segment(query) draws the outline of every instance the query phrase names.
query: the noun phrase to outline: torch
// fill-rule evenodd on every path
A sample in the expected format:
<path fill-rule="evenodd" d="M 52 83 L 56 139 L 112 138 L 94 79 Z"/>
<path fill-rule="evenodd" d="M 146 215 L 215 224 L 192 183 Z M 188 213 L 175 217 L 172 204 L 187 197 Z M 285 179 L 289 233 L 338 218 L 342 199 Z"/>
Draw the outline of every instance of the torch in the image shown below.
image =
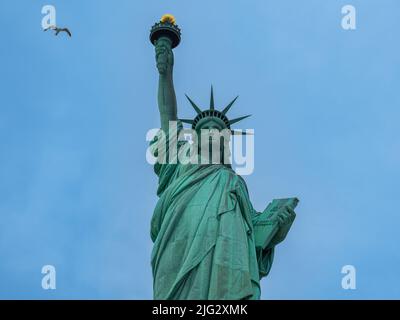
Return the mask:
<path fill-rule="evenodd" d="M 156 23 L 151 29 L 150 36 L 150 41 L 154 46 L 159 38 L 166 37 L 171 41 L 172 45 L 172 49 L 178 46 L 181 40 L 181 32 L 180 28 L 176 25 L 176 21 L 173 15 L 169 14 L 165 14 L 160 21 Z"/>

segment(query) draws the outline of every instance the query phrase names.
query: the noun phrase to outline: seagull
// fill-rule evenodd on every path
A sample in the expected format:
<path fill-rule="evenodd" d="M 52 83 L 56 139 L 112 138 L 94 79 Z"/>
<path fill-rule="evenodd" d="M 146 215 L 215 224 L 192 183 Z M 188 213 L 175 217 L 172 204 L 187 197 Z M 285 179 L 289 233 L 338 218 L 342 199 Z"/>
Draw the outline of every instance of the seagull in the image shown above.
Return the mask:
<path fill-rule="evenodd" d="M 56 26 L 52 25 L 47 28 L 43 30 L 45 31 L 52 30 L 56 31 L 55 32 L 55 34 L 57 37 L 59 33 L 62 32 L 66 32 L 70 38 L 71 36 L 72 38 L 72 35 L 69 29 L 67 28 L 59 28 Z"/>
<path fill-rule="evenodd" d="M 57 36 L 60 32 L 65 32 L 70 36 L 68 37 L 72 37 L 72 35 L 68 28 L 57 28 L 55 29 L 56 33 L 55 35 Z"/>

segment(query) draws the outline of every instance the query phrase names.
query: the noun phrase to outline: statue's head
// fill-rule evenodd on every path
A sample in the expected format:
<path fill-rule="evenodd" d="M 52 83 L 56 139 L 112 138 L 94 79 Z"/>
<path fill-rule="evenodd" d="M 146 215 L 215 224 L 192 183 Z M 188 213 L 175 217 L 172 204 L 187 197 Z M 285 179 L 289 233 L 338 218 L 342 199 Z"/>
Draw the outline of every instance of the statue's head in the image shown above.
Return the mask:
<path fill-rule="evenodd" d="M 199 153 L 202 157 L 208 158 L 209 162 L 225 163 L 223 159 L 229 159 L 230 154 L 229 145 L 230 140 L 231 136 L 231 130 L 227 128 L 225 124 L 219 119 L 214 117 L 208 117 L 201 120 L 196 127 L 196 131 L 198 139 Z"/>
<path fill-rule="evenodd" d="M 229 151 L 228 148 L 231 134 L 236 133 L 231 128 L 231 124 L 233 124 L 250 116 L 249 115 L 231 120 L 228 119 L 226 115 L 229 110 L 236 100 L 237 97 L 231 102 L 221 111 L 215 109 L 214 103 L 213 88 L 211 88 L 211 92 L 210 105 L 209 109 L 203 111 L 187 96 L 186 96 L 190 103 L 197 113 L 196 117 L 192 120 L 186 119 L 180 119 L 182 122 L 191 124 L 193 130 L 195 130 L 199 139 L 199 146 L 203 151 L 206 146 L 209 151 L 219 149 L 221 157 L 226 156 Z"/>

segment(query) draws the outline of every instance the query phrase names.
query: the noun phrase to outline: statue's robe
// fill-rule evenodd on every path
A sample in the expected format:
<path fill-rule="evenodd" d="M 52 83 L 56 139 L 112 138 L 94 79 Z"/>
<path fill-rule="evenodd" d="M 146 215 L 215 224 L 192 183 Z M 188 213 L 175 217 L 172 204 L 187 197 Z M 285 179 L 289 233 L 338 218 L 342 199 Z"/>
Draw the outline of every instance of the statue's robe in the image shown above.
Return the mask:
<path fill-rule="evenodd" d="M 154 243 L 151 261 L 153 273 L 154 299 L 260 299 L 260 279 L 268 274 L 272 264 L 274 248 L 256 254 L 253 231 L 253 224 L 258 214 L 252 207 L 245 182 L 229 166 L 216 164 L 211 165 L 177 164 L 161 164 L 157 162 L 154 167 L 155 171 L 159 178 L 158 194 L 159 198 L 151 222 L 151 237 Z M 163 149 L 165 141 L 153 141 L 152 147 L 156 150 Z"/>

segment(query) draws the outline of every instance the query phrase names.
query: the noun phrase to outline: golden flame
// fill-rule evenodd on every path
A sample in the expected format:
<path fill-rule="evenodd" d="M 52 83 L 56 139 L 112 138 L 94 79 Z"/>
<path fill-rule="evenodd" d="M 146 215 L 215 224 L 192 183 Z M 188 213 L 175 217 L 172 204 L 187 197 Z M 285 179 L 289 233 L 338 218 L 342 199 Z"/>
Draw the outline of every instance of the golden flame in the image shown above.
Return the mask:
<path fill-rule="evenodd" d="M 168 22 L 175 25 L 176 21 L 175 17 L 171 14 L 166 14 L 164 15 L 163 15 L 160 21 L 163 23 Z"/>

